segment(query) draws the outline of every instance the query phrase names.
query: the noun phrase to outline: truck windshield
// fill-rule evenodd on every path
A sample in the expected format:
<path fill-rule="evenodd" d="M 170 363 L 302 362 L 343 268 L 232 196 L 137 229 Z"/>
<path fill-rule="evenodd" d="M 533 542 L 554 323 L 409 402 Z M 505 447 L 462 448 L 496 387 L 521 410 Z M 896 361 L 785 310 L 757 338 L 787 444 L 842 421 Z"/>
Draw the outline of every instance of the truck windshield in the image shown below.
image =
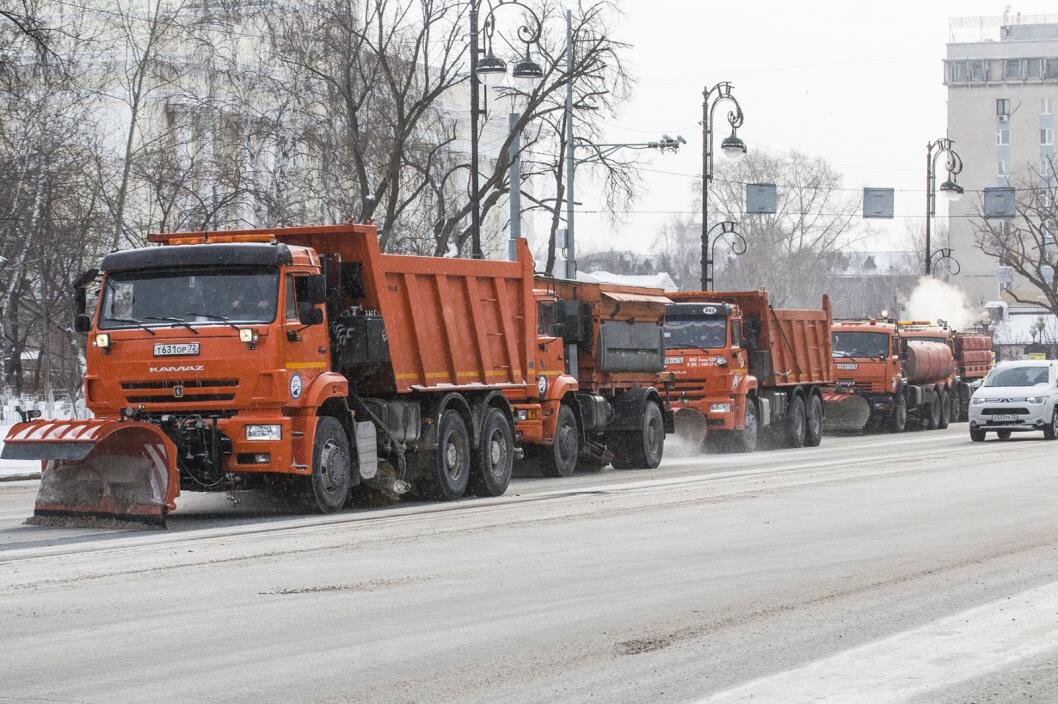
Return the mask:
<path fill-rule="evenodd" d="M 832 337 L 833 357 L 880 358 L 888 355 L 888 335 L 884 333 L 846 331 L 848 332 L 833 332 Z"/>
<path fill-rule="evenodd" d="M 247 269 L 117 272 L 108 275 L 102 295 L 99 325 L 101 329 L 188 324 L 266 323 L 275 320 L 278 295 L 278 272 L 274 269 Z"/>
<path fill-rule="evenodd" d="M 664 328 L 665 345 L 667 349 L 677 349 L 686 348 L 701 349 L 724 348 L 727 343 L 727 318 L 674 319 L 668 318 Z"/>

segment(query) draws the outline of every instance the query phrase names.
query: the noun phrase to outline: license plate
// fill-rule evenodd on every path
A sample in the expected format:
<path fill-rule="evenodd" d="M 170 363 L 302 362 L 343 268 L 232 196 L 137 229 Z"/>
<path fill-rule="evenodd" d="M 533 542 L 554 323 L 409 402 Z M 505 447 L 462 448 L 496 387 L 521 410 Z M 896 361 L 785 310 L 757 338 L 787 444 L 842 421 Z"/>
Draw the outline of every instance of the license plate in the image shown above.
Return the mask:
<path fill-rule="evenodd" d="M 996 422 L 1010 422 L 1018 420 L 1018 416 L 1013 414 L 1005 414 L 1001 415 L 993 415 L 990 419 Z"/>
<path fill-rule="evenodd" d="M 859 365 L 856 363 L 836 363 L 836 368 L 840 370 L 857 370 Z"/>
<path fill-rule="evenodd" d="M 199 355 L 200 351 L 200 343 L 195 342 L 193 343 L 178 343 L 174 344 L 164 343 L 159 343 L 154 345 L 154 356 L 188 356 Z"/>

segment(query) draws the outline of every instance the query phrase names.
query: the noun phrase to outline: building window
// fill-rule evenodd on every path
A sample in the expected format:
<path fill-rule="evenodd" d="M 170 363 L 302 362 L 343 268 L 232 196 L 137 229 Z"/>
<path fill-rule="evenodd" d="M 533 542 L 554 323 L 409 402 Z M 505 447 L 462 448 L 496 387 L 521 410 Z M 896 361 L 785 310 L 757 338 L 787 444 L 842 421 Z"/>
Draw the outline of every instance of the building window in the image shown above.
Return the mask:
<path fill-rule="evenodd" d="M 1020 59 L 1009 59 L 1004 62 L 1003 73 L 1005 80 L 1022 80 L 1022 63 Z"/>
<path fill-rule="evenodd" d="M 1047 157 L 1041 157 L 1040 164 L 1040 170 L 1041 176 L 1048 177 L 1051 175 L 1051 170 L 1050 159 Z"/>
<path fill-rule="evenodd" d="M 1008 118 L 1010 114 L 1010 99 L 1006 98 L 1001 99 L 996 99 L 996 115 L 1002 119 L 1004 118 Z"/>
<path fill-rule="evenodd" d="M 1044 128 L 1040 130 L 1040 145 L 1053 145 L 1053 128 Z"/>
<path fill-rule="evenodd" d="M 996 141 L 997 145 L 1010 145 L 1010 129 L 998 129 L 996 135 Z"/>
<path fill-rule="evenodd" d="M 1004 160 L 998 160 L 997 165 L 997 175 L 1002 177 L 1007 176 L 1006 163 Z"/>
<path fill-rule="evenodd" d="M 1053 58 L 1043 59 L 1045 65 L 1044 76 L 1047 79 L 1058 79 L 1058 59 Z"/>
<path fill-rule="evenodd" d="M 1042 64 L 1043 60 L 1038 58 L 1035 58 L 1026 60 L 1026 79 L 1039 80 L 1042 76 Z"/>
<path fill-rule="evenodd" d="M 952 83 L 963 83 L 968 82 L 968 76 L 967 65 L 965 61 L 954 61 L 949 63 L 950 78 Z"/>
<path fill-rule="evenodd" d="M 986 70 L 985 61 L 979 60 L 975 60 L 970 62 L 971 81 L 978 82 L 984 82 L 986 79 Z"/>
<path fill-rule="evenodd" d="M 1043 115 L 1052 115 L 1052 98 L 1046 97 L 1041 99 L 1040 104 L 1040 113 Z"/>

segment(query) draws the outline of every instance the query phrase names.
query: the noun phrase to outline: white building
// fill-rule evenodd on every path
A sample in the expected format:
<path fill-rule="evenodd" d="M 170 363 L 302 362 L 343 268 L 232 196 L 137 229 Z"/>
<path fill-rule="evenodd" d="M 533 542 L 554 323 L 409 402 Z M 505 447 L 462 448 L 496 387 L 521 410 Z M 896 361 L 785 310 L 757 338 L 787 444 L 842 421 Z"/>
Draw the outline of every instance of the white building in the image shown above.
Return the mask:
<path fill-rule="evenodd" d="M 951 35 L 944 64 L 944 82 L 948 89 L 948 137 L 955 141 L 954 150 L 961 156 L 965 167 L 957 182 L 967 190 L 964 199 L 949 206 L 951 247 L 961 266 L 961 273 L 951 281 L 965 290 L 970 306 L 978 307 L 999 295 L 998 261 L 982 253 L 975 245 L 975 223 L 984 187 L 1011 185 L 1040 175 L 1041 163 L 1054 155 L 1055 124 L 1054 109 L 1058 102 L 1058 16 L 1027 16 L 1007 14 L 1001 17 L 954 18 L 950 21 Z M 937 186 L 945 180 L 943 155 L 938 161 Z"/>

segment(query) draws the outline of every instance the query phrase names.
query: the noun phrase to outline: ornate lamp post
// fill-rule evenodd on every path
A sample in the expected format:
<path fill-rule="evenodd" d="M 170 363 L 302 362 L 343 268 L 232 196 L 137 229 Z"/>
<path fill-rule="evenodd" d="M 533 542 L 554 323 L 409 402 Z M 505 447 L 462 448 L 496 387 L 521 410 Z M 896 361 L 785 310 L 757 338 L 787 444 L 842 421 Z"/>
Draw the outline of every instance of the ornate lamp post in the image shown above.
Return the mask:
<path fill-rule="evenodd" d="M 480 107 L 480 85 L 497 85 L 507 74 L 507 62 L 496 56 L 493 46 L 493 35 L 495 31 L 495 11 L 506 6 L 518 6 L 531 17 L 532 25 L 521 25 L 517 30 L 518 39 L 525 44 L 525 55 L 514 65 L 511 76 L 523 90 L 530 90 L 543 78 L 543 69 L 531 56 L 530 47 L 534 44 L 539 45 L 542 27 L 539 17 L 527 6 L 516 0 L 500 0 L 494 5 L 490 4 L 482 25 L 485 37 L 485 47 L 483 51 L 479 46 L 479 11 L 481 0 L 473 0 L 469 12 L 470 32 L 471 140 L 471 176 L 472 226 L 472 257 L 478 259 L 484 258 L 481 248 L 480 223 L 479 146 L 479 116 L 485 112 Z"/>
<path fill-rule="evenodd" d="M 725 157 L 735 160 L 742 158 L 746 152 L 746 145 L 737 135 L 737 128 L 743 124 L 743 115 L 740 105 L 732 94 L 732 85 L 728 82 L 720 82 L 711 88 L 707 86 L 703 91 L 702 117 L 703 135 L 703 181 L 702 188 L 701 285 L 703 290 L 711 290 L 712 282 L 712 260 L 709 242 L 710 230 L 708 223 L 708 202 L 709 186 L 713 178 L 713 114 L 718 104 L 726 100 L 732 102 L 734 109 L 728 112 L 727 119 L 732 133 L 721 142 L 721 150 Z"/>
<path fill-rule="evenodd" d="M 961 270 L 961 265 L 957 259 L 953 256 L 951 248 L 938 248 L 932 252 L 927 263 L 928 271 L 935 271 L 937 267 L 942 261 L 946 263 L 946 268 L 949 275 L 958 275 Z"/>
<path fill-rule="evenodd" d="M 709 254 L 709 261 L 711 265 L 715 260 L 715 248 L 717 243 L 725 239 L 730 241 L 731 249 L 734 254 L 740 256 L 746 252 L 747 248 L 747 243 L 744 237 L 738 229 L 738 224 L 734 221 L 725 221 L 715 224 L 710 228 L 707 234 L 708 240 L 711 244 L 711 250 Z M 711 274 L 710 279 L 710 284 L 715 283 L 715 278 Z"/>
<path fill-rule="evenodd" d="M 949 202 L 956 202 L 961 199 L 964 189 L 956 183 L 956 178 L 963 168 L 962 158 L 952 149 L 953 139 L 942 138 L 927 144 L 927 204 L 925 230 L 925 275 L 930 276 L 933 270 L 933 253 L 931 247 L 931 223 L 936 207 L 936 174 L 937 160 L 942 153 L 946 155 L 947 179 L 940 185 L 940 194 Z M 951 259 L 951 250 L 947 248 L 946 253 L 943 258 Z"/>

